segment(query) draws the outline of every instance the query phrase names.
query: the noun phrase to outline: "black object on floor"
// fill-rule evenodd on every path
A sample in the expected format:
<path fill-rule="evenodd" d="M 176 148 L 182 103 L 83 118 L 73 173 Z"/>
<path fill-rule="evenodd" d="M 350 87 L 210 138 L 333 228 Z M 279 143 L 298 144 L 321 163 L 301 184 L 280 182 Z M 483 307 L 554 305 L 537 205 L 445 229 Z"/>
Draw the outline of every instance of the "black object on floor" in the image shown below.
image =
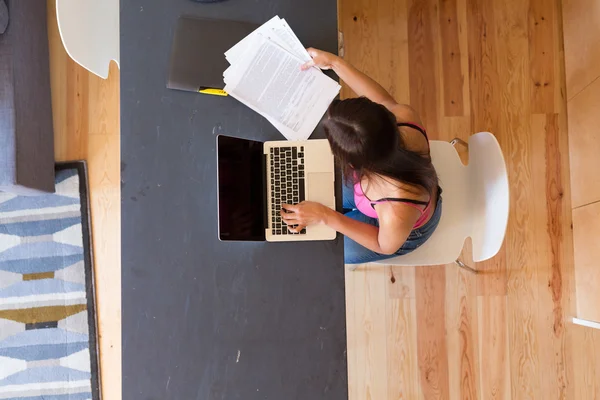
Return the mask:
<path fill-rule="evenodd" d="M 121 53 L 122 260 L 122 354 L 123 399 L 340 400 L 348 398 L 347 381 L 343 238 L 328 242 L 264 243 L 220 242 L 217 237 L 217 202 L 216 135 L 220 133 L 259 140 L 283 140 L 281 134 L 265 119 L 231 97 L 201 96 L 194 93 L 167 89 L 165 83 L 172 40 L 178 18 L 185 15 L 262 24 L 275 15 L 285 18 L 303 44 L 333 52 L 337 50 L 337 0 L 231 0 L 201 8 L 190 1 L 122 0 L 120 17 Z M 337 199 L 341 201 L 341 179 L 337 179 Z M 323 137 L 323 132 L 317 131 L 312 137 Z"/>
<path fill-rule="evenodd" d="M 42 194 L 54 191 L 54 139 L 50 85 L 50 80 L 47 19 L 47 3 L 42 1 L 1 0 L 6 4 L 10 19 L 5 31 L 0 37 L 0 190 L 18 194 Z"/>
<path fill-rule="evenodd" d="M 0 0 L 0 34 L 4 33 L 8 25 L 9 21 L 9 17 L 7 5 L 6 6 L 5 0 Z"/>
<path fill-rule="evenodd" d="M 223 89 L 225 85 L 223 79 L 223 72 L 230 66 L 223 54 L 258 27 L 258 24 L 216 19 L 196 18 L 182 15 L 177 22 L 172 45 L 167 88 L 196 92 L 202 87 Z"/>

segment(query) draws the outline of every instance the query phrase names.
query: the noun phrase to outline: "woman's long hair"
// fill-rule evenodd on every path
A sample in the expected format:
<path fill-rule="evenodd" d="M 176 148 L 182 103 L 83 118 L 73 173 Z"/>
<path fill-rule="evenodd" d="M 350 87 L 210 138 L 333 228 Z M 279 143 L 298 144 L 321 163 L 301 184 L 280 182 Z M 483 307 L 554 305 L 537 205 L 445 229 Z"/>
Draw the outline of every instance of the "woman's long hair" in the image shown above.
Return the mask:
<path fill-rule="evenodd" d="M 399 132 L 395 116 L 387 108 L 364 97 L 342 100 L 335 100 L 330 106 L 327 112 L 327 117 L 323 123 L 324 130 L 334 155 L 340 163 L 347 179 L 361 179 L 365 176 L 378 176 L 390 178 L 408 186 L 407 190 L 412 191 L 416 188 L 422 188 L 432 196 L 438 184 L 438 178 L 435 170 L 428 155 L 408 150 Z"/>

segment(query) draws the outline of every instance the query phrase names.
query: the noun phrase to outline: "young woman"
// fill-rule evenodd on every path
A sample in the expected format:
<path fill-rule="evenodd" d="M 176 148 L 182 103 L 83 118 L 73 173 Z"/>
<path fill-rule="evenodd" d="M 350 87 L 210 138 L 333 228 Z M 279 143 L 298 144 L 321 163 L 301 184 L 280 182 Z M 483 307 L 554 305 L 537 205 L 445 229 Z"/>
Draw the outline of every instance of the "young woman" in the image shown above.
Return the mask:
<path fill-rule="evenodd" d="M 303 70 L 317 65 L 320 69 L 333 69 L 348 86 L 361 97 L 333 102 L 329 108 L 323 126 L 334 156 L 344 170 L 345 180 L 343 199 L 344 215 L 321 204 L 307 201 L 296 205 L 282 205 L 282 217 L 291 231 L 299 231 L 308 225 L 325 224 L 345 235 L 345 262 L 350 264 L 371 262 L 409 253 L 424 243 L 433 233 L 439 222 L 442 210 L 442 200 L 436 172 L 431 162 L 428 138 L 417 113 L 410 106 L 398 103 L 377 83 L 337 56 L 315 49 L 307 49 L 313 60 L 304 65 Z"/>

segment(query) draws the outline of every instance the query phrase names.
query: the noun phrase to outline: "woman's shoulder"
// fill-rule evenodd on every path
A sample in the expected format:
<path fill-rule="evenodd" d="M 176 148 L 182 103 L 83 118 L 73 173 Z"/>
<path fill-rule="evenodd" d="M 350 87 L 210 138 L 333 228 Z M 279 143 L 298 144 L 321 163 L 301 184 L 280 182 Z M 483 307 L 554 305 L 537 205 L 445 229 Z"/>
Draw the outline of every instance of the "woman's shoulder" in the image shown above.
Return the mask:
<path fill-rule="evenodd" d="M 398 124 L 407 124 L 410 126 L 400 126 L 399 130 L 408 150 L 426 155 L 429 154 L 429 146 L 426 134 L 423 128 L 421 128 L 423 124 L 419 115 L 411 106 L 404 104 L 398 104 L 390 109 L 396 117 Z"/>
<path fill-rule="evenodd" d="M 420 117 L 417 111 L 408 104 L 396 104 L 388 108 L 395 116 L 398 123 L 411 123 L 416 124 L 421 126 L 423 125 Z"/>

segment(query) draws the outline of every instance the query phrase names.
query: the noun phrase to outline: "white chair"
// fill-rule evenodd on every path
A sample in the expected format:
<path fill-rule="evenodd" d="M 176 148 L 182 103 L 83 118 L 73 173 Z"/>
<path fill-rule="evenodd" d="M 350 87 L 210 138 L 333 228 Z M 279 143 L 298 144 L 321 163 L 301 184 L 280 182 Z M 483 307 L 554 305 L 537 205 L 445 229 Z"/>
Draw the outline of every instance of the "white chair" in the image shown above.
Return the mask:
<path fill-rule="evenodd" d="M 119 66 L 119 0 L 56 0 L 56 7 L 58 26 L 62 42 L 69 56 L 76 62 L 91 72 L 105 79 L 108 77 L 110 61 L 114 60 Z"/>
<path fill-rule="evenodd" d="M 458 260 L 466 238 L 471 236 L 472 242 L 473 260 L 477 262 L 489 259 L 498 253 L 505 236 L 509 211 L 509 189 L 507 171 L 502 151 L 496 138 L 490 132 L 482 132 L 470 136 L 468 145 L 460 139 L 456 139 L 451 142 L 430 141 L 432 161 L 438 174 L 443 192 L 443 209 L 440 222 L 435 232 L 423 245 L 411 253 L 378 262 L 377 264 L 411 266 L 442 265 L 456 262 L 461 267 L 474 272 L 478 272 Z M 467 146 L 469 151 L 469 161 L 467 166 L 463 165 L 453 145 L 457 143 Z"/>

